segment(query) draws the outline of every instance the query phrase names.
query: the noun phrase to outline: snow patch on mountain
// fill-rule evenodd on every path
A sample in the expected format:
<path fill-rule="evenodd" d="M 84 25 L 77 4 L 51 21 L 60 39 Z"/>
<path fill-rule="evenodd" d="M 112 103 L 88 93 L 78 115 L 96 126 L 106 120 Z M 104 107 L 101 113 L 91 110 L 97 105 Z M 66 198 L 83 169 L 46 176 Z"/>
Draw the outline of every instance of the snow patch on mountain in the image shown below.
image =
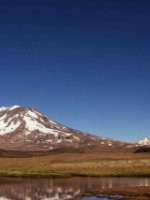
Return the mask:
<path fill-rule="evenodd" d="M 21 108 L 19 107 L 21 106 L 15 105 L 11 107 L 9 107 L 9 110 L 13 110 L 17 108 Z"/>
<path fill-rule="evenodd" d="M 0 135 L 2 135 L 13 132 L 17 129 L 18 129 L 21 124 L 21 122 L 19 121 L 15 122 L 17 123 L 13 122 L 9 123 L 10 122 L 5 123 L 4 121 L 0 121 Z"/>
<path fill-rule="evenodd" d="M 0 113 L 2 111 L 4 111 L 9 108 L 7 107 L 1 107 L 0 109 Z"/>
<path fill-rule="evenodd" d="M 28 131 L 28 133 L 32 132 L 36 130 L 40 131 L 42 133 L 48 134 L 52 134 L 56 136 L 58 136 L 58 133 L 57 133 L 51 129 L 50 128 L 46 128 L 45 126 L 38 122 L 34 119 L 26 116 L 23 117 L 25 118 L 23 118 L 26 123 L 26 128 Z"/>
<path fill-rule="evenodd" d="M 28 112 L 27 110 L 27 115 L 28 115 L 33 118 L 37 119 L 38 117 L 36 113 L 29 110 Z"/>
<path fill-rule="evenodd" d="M 150 138 L 144 138 L 144 139 L 139 141 L 138 144 L 141 145 L 146 145 L 144 146 L 150 145 Z"/>

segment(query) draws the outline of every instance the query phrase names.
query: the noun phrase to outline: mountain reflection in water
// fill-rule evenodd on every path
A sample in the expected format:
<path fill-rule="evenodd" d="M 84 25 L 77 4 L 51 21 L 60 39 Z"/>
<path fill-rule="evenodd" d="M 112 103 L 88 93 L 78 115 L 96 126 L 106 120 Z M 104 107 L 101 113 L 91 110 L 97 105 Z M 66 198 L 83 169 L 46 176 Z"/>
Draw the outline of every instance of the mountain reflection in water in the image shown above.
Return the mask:
<path fill-rule="evenodd" d="M 119 186 L 146 186 L 150 185 L 150 178 L 85 178 L 78 177 L 74 178 L 70 178 L 66 179 L 67 178 L 45 179 L 34 179 L 12 178 L 1 178 L 0 181 L 0 200 L 75 200 L 79 199 L 80 195 L 89 190 L 90 189 L 103 188 L 107 188 Z"/>

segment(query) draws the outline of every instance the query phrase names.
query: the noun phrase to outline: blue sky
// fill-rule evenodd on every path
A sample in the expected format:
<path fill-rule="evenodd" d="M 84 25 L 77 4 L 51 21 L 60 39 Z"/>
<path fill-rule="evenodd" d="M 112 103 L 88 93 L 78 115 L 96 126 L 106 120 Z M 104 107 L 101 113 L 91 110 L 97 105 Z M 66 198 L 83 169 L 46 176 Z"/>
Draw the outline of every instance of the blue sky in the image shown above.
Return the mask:
<path fill-rule="evenodd" d="M 52 0 L 0 0 L 0 89 L 1 93 L 0 98 L 0 106 L 9 106 L 17 104 L 27 107 L 34 107 L 53 119 L 70 127 L 101 136 L 127 141 L 135 141 L 150 136 L 150 24 L 150 14 L 149 10 L 150 4 L 149 0 L 136 0 L 134 1 L 126 0 Z"/>

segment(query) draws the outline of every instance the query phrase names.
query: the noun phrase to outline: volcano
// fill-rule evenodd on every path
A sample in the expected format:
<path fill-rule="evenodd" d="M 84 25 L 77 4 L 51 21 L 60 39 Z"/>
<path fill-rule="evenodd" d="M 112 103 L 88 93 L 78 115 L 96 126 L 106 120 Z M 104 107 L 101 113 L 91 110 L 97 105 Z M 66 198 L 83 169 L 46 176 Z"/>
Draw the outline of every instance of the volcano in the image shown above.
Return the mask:
<path fill-rule="evenodd" d="M 64 126 L 52 120 L 40 112 L 33 108 L 27 108 L 16 105 L 10 107 L 4 107 L 0 108 L 0 149 L 10 150 L 31 151 L 48 151 L 56 149 L 65 148 L 74 148 L 72 149 L 97 147 L 104 148 L 109 148 L 109 149 L 118 147 L 126 145 L 125 143 L 101 137 L 96 136 Z"/>

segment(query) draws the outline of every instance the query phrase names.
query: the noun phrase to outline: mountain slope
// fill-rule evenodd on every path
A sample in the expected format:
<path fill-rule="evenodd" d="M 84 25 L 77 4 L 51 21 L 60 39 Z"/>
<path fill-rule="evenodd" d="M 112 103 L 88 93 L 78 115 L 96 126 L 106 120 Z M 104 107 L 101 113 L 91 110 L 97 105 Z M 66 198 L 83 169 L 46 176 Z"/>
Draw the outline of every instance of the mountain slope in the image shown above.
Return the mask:
<path fill-rule="evenodd" d="M 26 108 L 19 106 L 15 106 L 9 107 L 4 107 L 0 108 L 0 145 L 2 149 L 19 150 L 39 151 L 37 150 L 48 151 L 54 149 L 66 147 L 69 148 L 86 148 L 94 146 L 105 148 L 109 148 L 118 147 L 126 144 L 121 142 L 115 141 L 110 139 L 102 138 L 78 131 L 67 127 L 55 122 L 42 114 L 38 111 L 32 108 Z"/>

